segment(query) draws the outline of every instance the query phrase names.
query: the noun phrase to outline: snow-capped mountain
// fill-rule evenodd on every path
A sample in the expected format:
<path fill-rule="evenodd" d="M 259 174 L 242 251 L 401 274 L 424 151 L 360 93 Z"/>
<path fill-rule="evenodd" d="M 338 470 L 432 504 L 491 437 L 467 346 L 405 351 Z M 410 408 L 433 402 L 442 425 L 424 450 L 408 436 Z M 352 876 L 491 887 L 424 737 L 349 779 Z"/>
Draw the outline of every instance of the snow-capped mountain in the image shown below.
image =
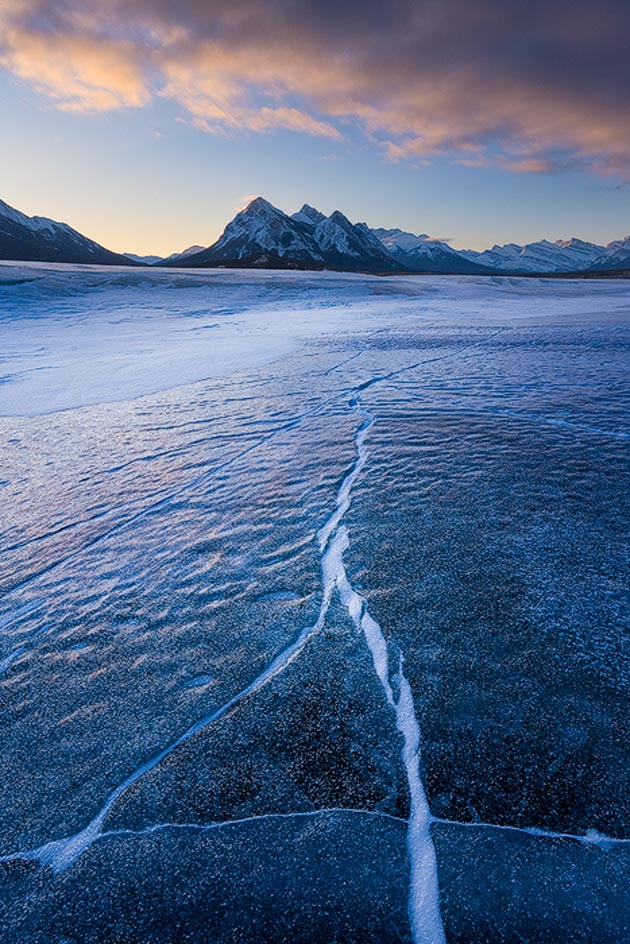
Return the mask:
<path fill-rule="evenodd" d="M 605 251 L 593 264 L 591 268 L 598 270 L 630 270 L 630 235 L 623 239 L 614 241 L 607 245 Z"/>
<path fill-rule="evenodd" d="M 402 268 L 395 258 L 388 252 L 365 224 L 352 224 L 341 212 L 336 210 L 329 216 L 319 221 L 313 230 L 313 237 L 324 256 L 329 267 L 350 270 L 354 269 L 381 272 L 398 271 Z"/>
<path fill-rule="evenodd" d="M 259 196 L 229 222 L 218 241 L 208 248 L 187 258 L 186 266 L 207 266 L 233 264 L 263 266 L 298 267 L 306 263 L 316 267 L 323 267 L 324 259 L 306 227 L 294 220 Z"/>
<path fill-rule="evenodd" d="M 123 255 L 135 262 L 145 265 L 152 265 L 162 261 L 163 257 L 155 255 L 140 255 L 126 251 Z"/>
<path fill-rule="evenodd" d="M 554 242 L 545 239 L 524 245 L 512 243 L 501 246 L 497 245 L 482 252 L 470 250 L 462 251 L 462 255 L 469 260 L 500 271 L 532 273 L 580 271 L 592 267 L 595 262 L 605 251 L 605 247 L 578 239 L 573 238 L 568 240 L 558 240 Z"/>
<path fill-rule="evenodd" d="M 389 271 L 399 268 L 388 251 L 384 251 L 381 243 L 365 223 L 352 224 L 346 216 L 336 209 L 328 218 L 314 207 L 304 204 L 298 212 L 293 214 L 291 218 L 304 226 L 313 237 L 329 268 L 353 269 L 357 268 L 378 271 Z"/>
<path fill-rule="evenodd" d="M 364 271 L 387 272 L 401 271 L 401 266 L 363 224 L 355 225 L 337 210 L 329 217 L 306 205 L 293 216 L 289 216 L 259 196 L 254 200 L 227 225 L 221 237 L 214 245 L 186 259 L 186 266 L 239 265 L 243 266 L 320 269 L 325 268 L 348 271 Z M 178 264 L 168 261 L 162 264 Z"/>
<path fill-rule="evenodd" d="M 173 253 L 164 259 L 160 259 L 159 262 L 174 262 L 183 260 L 190 256 L 196 255 L 204 250 L 204 247 L 200 245 L 191 245 L 182 251 Z"/>
<path fill-rule="evenodd" d="M 109 251 L 104 247 L 75 230 L 67 224 L 44 217 L 37 216 L 29 217 L 0 200 L 0 259 L 22 261 L 62 262 L 107 265 L 122 265 L 131 266 L 137 264 L 127 256 Z"/>
<path fill-rule="evenodd" d="M 191 245 L 182 251 L 173 253 L 166 257 L 155 255 L 139 255 L 128 252 L 123 254 L 133 261 L 146 265 L 159 265 L 165 262 L 169 263 L 183 260 L 204 250 L 204 247 L 200 245 Z"/>
<path fill-rule="evenodd" d="M 488 274 L 488 267 L 476 262 L 450 247 L 446 242 L 432 239 L 426 234 L 417 235 L 397 229 L 384 229 L 380 228 L 372 231 L 390 253 L 406 268 L 419 272 L 474 274 Z"/>

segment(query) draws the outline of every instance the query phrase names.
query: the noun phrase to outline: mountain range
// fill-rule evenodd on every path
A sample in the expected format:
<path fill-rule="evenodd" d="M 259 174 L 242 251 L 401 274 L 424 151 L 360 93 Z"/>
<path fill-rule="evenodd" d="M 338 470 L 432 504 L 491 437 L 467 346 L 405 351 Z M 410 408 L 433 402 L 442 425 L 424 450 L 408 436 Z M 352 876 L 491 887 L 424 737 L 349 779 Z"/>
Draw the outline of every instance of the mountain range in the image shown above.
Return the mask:
<path fill-rule="evenodd" d="M 630 271 L 630 236 L 604 246 L 575 238 L 552 242 L 545 239 L 524 245 L 512 243 L 481 251 L 454 249 L 445 241 L 396 229 L 372 229 L 364 223 L 353 223 L 338 210 L 327 216 L 308 204 L 289 216 L 261 197 L 256 197 L 228 223 L 219 239 L 207 248 L 195 245 L 166 257 L 114 253 L 65 224 L 43 217 L 29 217 L 0 200 L 0 259 L 109 265 L 184 267 L 242 267 L 308 269 L 325 269 L 386 274 L 401 273 L 482 274 L 621 274 Z"/>
<path fill-rule="evenodd" d="M 573 272 L 601 268 L 627 267 L 630 260 L 630 237 L 605 246 L 588 242 L 575 238 L 552 242 L 545 239 L 524 245 L 508 244 L 479 252 L 464 250 L 459 253 L 466 258 L 494 269 L 526 273 L 553 272 Z"/>
<path fill-rule="evenodd" d="M 193 245 L 180 252 L 173 253 L 167 257 L 163 257 L 155 255 L 139 255 L 128 252 L 123 254 L 136 263 L 146 265 L 151 265 L 175 262 L 183 260 L 187 257 L 202 251 L 204 247 L 200 245 Z"/>
<path fill-rule="evenodd" d="M 353 224 L 337 210 L 328 217 L 305 204 L 299 212 L 289 216 L 258 196 L 228 224 L 218 241 L 208 248 L 186 258 L 186 267 L 226 266 L 319 269 L 325 268 L 346 271 L 401 272 L 401 266 L 373 232 L 364 224 Z M 176 266 L 181 264 L 180 260 L 164 260 L 163 265 Z"/>

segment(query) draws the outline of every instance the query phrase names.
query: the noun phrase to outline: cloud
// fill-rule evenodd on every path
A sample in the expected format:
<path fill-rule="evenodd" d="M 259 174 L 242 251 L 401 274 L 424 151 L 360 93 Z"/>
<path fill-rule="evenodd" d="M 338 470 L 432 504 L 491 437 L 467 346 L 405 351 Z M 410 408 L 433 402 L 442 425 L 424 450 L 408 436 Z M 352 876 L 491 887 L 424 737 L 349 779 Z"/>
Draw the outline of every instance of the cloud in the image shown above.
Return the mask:
<path fill-rule="evenodd" d="M 205 113 L 200 115 L 191 110 L 194 116 L 192 124 L 200 130 L 210 133 L 222 133 L 226 128 L 241 129 L 262 132 L 277 129 L 284 129 L 337 139 L 342 137 L 338 129 L 329 123 L 325 122 L 295 108 L 278 108 L 262 107 L 257 109 L 233 107 L 228 110 L 214 108 L 207 106 L 201 110 Z"/>
<path fill-rule="evenodd" d="M 439 155 L 472 166 L 494 164 L 517 173 L 554 173 L 576 167 L 626 179 L 630 177 L 630 71 L 626 45 L 630 29 L 630 5 L 624 0 L 438 0 L 290 0 L 242 0 L 237 4 L 223 0 L 97 0 L 3 0 L 0 16 L 0 63 L 65 109 L 83 111 L 142 106 L 156 96 L 176 101 L 199 130 L 211 133 L 266 132 L 281 128 L 338 140 L 353 125 L 379 144 L 387 158 L 423 164 Z"/>
<path fill-rule="evenodd" d="M 20 78 L 30 83 L 40 92 L 52 98 L 60 109 L 72 111 L 106 111 L 126 106 L 142 106 L 150 100 L 144 60 L 134 42 L 126 38 L 101 37 L 90 31 L 57 31 L 37 26 L 30 25 L 27 14 L 32 12 L 30 3 L 8 3 L 0 12 L 0 64 Z"/>

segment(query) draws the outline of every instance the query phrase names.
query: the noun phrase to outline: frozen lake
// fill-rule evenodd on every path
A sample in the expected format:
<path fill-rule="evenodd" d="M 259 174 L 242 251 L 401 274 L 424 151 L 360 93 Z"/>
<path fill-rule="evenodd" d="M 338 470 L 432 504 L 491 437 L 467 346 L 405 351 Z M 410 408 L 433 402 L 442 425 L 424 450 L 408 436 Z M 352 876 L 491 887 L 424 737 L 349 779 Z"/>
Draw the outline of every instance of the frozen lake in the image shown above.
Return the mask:
<path fill-rule="evenodd" d="M 630 486 L 630 288 L 628 283 L 499 278 L 427 278 L 269 272 L 128 270 L 0 264 L 0 708 L 0 939 L 15 944 L 165 944 L 221 942 L 480 944 L 617 944 L 630 938 L 630 628 L 628 619 Z"/>

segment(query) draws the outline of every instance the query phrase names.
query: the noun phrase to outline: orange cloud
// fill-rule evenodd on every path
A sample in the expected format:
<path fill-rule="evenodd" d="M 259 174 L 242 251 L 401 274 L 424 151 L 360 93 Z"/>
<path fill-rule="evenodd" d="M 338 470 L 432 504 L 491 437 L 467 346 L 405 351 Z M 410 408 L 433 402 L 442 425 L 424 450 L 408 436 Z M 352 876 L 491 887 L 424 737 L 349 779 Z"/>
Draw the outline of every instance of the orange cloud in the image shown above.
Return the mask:
<path fill-rule="evenodd" d="M 44 36 L 8 29 L 3 38 L 0 63 L 20 78 L 34 85 L 37 90 L 53 99 L 60 109 L 72 111 L 105 111 L 126 106 L 142 106 L 149 101 L 150 95 L 142 66 L 136 62 L 134 45 L 128 42 L 103 41 L 88 37 L 65 35 Z"/>

